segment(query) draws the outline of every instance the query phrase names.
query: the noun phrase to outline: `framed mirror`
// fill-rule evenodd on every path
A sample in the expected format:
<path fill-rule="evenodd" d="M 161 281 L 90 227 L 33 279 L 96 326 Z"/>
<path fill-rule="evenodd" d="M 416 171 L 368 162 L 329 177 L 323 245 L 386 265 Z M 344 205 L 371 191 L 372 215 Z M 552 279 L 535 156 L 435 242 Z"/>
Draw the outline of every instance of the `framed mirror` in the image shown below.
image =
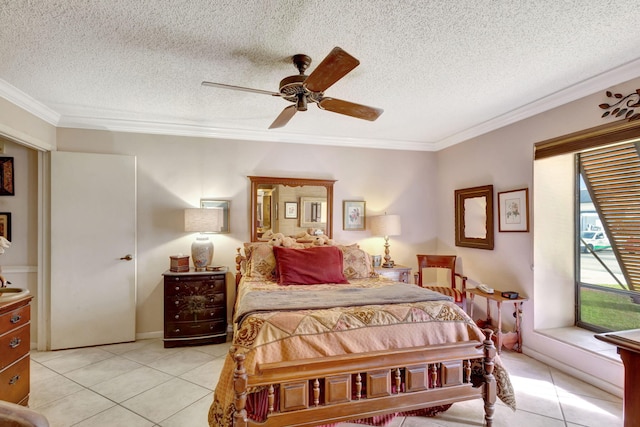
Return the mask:
<path fill-rule="evenodd" d="M 290 237 L 310 228 L 321 230 L 332 239 L 333 191 L 334 180 L 273 177 L 249 176 L 251 187 L 250 191 L 251 199 L 251 241 L 258 241 L 269 229 L 274 233 L 280 232 Z M 292 218 L 286 215 L 286 206 L 293 206 L 292 203 L 298 203 L 300 214 Z"/>
<path fill-rule="evenodd" d="M 493 185 L 489 185 L 463 189 L 455 190 L 455 242 L 456 246 L 492 250 L 494 246 L 493 192 Z"/>

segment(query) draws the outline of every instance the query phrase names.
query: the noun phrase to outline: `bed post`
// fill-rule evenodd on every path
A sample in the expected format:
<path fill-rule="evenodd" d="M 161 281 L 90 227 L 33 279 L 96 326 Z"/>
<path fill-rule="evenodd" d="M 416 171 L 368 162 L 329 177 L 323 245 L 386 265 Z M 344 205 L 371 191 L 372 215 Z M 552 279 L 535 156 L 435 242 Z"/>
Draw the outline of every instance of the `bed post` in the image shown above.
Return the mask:
<path fill-rule="evenodd" d="M 483 395 L 485 415 L 485 425 L 488 427 L 492 427 L 493 423 L 493 418 L 495 410 L 495 404 L 497 393 L 496 381 L 493 374 L 494 368 L 494 359 L 496 355 L 496 349 L 492 339 L 493 331 L 490 329 L 484 329 L 485 339 L 483 343 L 484 349 L 484 391 Z"/>
<path fill-rule="evenodd" d="M 233 383 L 235 395 L 234 403 L 235 405 L 235 410 L 233 414 L 233 427 L 247 427 L 247 413 L 245 408 L 246 404 L 248 379 L 244 365 L 245 358 L 245 354 L 236 354 L 234 358 L 236 365 L 233 376 Z"/>
<path fill-rule="evenodd" d="M 235 284 L 237 289 L 237 287 L 242 277 L 241 269 L 241 265 L 244 258 L 241 253 L 241 248 L 237 248 L 237 253 L 235 258 L 236 266 Z"/>

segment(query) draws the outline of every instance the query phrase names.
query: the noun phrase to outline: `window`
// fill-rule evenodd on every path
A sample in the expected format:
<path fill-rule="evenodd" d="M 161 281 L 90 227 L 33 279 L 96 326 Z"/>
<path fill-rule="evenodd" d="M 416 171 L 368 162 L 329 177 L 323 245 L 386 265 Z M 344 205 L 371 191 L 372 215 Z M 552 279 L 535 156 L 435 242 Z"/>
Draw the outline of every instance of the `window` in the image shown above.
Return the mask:
<path fill-rule="evenodd" d="M 577 238 L 576 247 L 577 272 L 576 283 L 576 322 L 578 326 L 597 331 L 633 329 L 640 327 L 640 270 L 640 215 L 640 157 L 635 142 L 609 145 L 577 154 L 578 169 L 576 234 Z"/>

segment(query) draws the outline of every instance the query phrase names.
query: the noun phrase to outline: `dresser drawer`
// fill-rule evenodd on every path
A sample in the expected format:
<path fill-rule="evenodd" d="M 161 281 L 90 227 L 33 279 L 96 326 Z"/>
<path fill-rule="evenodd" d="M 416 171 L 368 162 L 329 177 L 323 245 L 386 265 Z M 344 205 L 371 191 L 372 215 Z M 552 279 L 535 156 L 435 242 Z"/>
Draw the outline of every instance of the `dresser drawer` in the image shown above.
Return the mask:
<path fill-rule="evenodd" d="M 207 309 L 193 312 L 184 310 L 166 310 L 165 318 L 169 321 L 204 321 L 226 319 L 226 308 L 222 307 L 216 307 L 218 308 Z"/>
<path fill-rule="evenodd" d="M 24 306 L 0 315 L 0 335 L 2 335 L 6 332 L 26 324 L 30 321 L 30 305 L 24 305 Z"/>
<path fill-rule="evenodd" d="M 226 321 L 220 320 L 214 321 L 182 322 L 167 322 L 165 326 L 165 338 L 173 338 L 192 337 L 204 335 L 221 334 L 226 334 Z"/>
<path fill-rule="evenodd" d="M 25 355 L 22 359 L 0 372 L 0 389 L 3 393 L 3 400 L 4 400 L 14 403 L 18 403 L 24 400 L 29 393 L 29 386 L 30 382 L 29 371 L 29 364 L 30 362 L 29 355 Z"/>
<path fill-rule="evenodd" d="M 0 337 L 0 371 L 29 352 L 30 342 L 30 324 L 25 324 L 19 328 L 11 331 Z"/>
<path fill-rule="evenodd" d="M 165 285 L 165 296 L 182 295 L 209 293 L 224 293 L 226 289 L 226 281 L 223 275 L 222 277 L 213 277 L 205 279 L 200 279 L 194 280 L 182 277 L 170 277 Z"/>

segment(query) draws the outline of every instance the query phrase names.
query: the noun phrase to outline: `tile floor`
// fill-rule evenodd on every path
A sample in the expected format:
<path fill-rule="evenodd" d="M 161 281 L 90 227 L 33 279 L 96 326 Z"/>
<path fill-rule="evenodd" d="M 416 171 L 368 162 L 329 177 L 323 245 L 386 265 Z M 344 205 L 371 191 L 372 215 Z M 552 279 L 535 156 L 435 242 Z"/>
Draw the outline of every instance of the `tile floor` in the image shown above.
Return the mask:
<path fill-rule="evenodd" d="M 207 415 L 214 387 L 230 344 L 165 349 L 161 339 L 150 339 L 130 343 L 51 352 L 32 351 L 30 407 L 44 414 L 52 427 L 74 426 L 85 427 L 138 427 L 151 426 L 174 427 L 207 427 Z M 622 426 L 622 403 L 620 399 L 551 368 L 522 354 L 503 352 L 502 358 L 511 375 L 519 408 L 515 413 L 502 404 L 497 405 L 494 426 L 499 427 L 513 426 L 528 427 Z M 435 418 L 397 418 L 390 427 L 482 426 L 483 416 L 482 402 L 478 400 L 456 404 L 449 410 Z M 344 423 L 343 427 L 356 425 Z"/>

